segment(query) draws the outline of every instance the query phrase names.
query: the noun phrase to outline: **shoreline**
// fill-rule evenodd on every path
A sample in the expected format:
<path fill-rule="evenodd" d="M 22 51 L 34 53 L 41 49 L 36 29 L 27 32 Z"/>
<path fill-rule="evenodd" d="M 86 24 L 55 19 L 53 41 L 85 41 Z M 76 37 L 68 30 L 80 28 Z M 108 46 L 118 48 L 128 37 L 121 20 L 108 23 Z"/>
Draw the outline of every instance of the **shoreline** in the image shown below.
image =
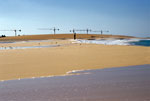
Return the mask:
<path fill-rule="evenodd" d="M 150 78 L 149 80 L 150 72 L 150 65 L 141 65 L 139 66 L 132 66 L 116 68 L 100 69 L 95 70 L 77 71 L 76 74 L 77 75 L 65 76 L 43 77 L 39 78 L 25 79 L 15 80 L 0 82 L 1 87 L 0 88 L 0 100 L 7 101 L 14 99 L 16 101 L 26 101 L 27 99 L 31 101 L 33 100 L 48 101 L 54 100 L 59 101 L 64 101 L 68 100 L 75 101 L 81 101 L 85 100 L 90 101 L 102 101 L 106 100 L 117 101 L 127 100 L 132 101 L 141 101 L 148 100 L 150 99 L 149 95 L 150 91 Z"/>
<path fill-rule="evenodd" d="M 26 80 L 27 78 L 27 80 L 34 79 L 46 78 L 59 77 L 75 76 L 78 75 L 85 75 L 90 73 L 77 73 L 80 72 L 92 71 L 103 70 L 111 69 L 122 68 L 128 68 L 126 67 L 130 68 L 138 66 L 143 66 L 150 65 L 150 64 L 145 64 L 143 65 L 132 65 L 128 66 L 114 67 L 102 68 L 92 69 L 80 70 L 82 69 L 78 70 L 75 70 L 69 71 L 64 74 L 60 75 L 53 75 L 41 76 L 37 77 L 39 76 L 35 77 L 21 78 L 10 79 L 6 80 L 0 80 L 0 83 L 10 81 Z"/>
<path fill-rule="evenodd" d="M 40 45 L 61 44 L 67 44 L 67 45 L 56 47 L 49 48 L 29 49 L 6 50 L 4 50 L 0 51 L 0 70 L 1 68 L 0 75 L 0 80 L 4 80 L 20 78 L 25 78 L 36 77 L 54 75 L 65 75 L 68 71 L 77 70 L 97 69 L 106 68 L 116 67 L 129 66 L 139 65 L 150 64 L 149 60 L 150 58 L 150 47 L 134 46 L 126 46 L 110 45 L 88 44 L 83 44 L 73 43 L 67 40 L 55 40 L 51 42 L 41 42 L 40 41 Z M 33 46 L 38 44 L 39 42 L 33 42 L 31 43 L 15 43 L 11 44 L 12 46 L 24 46 L 29 45 Z M 10 44 L 5 44 L 6 46 L 8 45 L 9 46 Z"/>
<path fill-rule="evenodd" d="M 100 69 L 107 68 L 115 67 L 130 66 L 149 64 L 150 64 L 150 51 L 150 47 L 137 46 L 109 45 L 97 44 L 77 43 L 72 39 L 69 38 L 73 38 L 73 34 L 57 34 L 55 35 L 38 35 L 22 36 L 12 37 L 0 38 L 0 41 L 4 40 L 7 41 L 17 41 L 14 43 L 6 43 L 4 44 L 0 43 L 0 47 L 30 47 L 41 46 L 58 45 L 58 47 L 35 48 L 25 49 L 16 49 L 0 50 L 0 80 L 10 80 L 20 78 L 25 78 L 49 76 L 66 75 L 67 72 L 74 70 Z M 79 34 L 77 37 L 82 39 L 82 38 L 86 39 L 97 38 L 103 39 L 102 38 L 117 38 L 122 39 L 134 38 L 132 37 L 127 36 L 103 35 L 96 35 L 91 34 L 87 35 L 83 34 Z M 29 40 L 29 39 L 33 39 L 34 40 Z"/>
<path fill-rule="evenodd" d="M 82 74 L 82 73 L 78 73 L 78 72 L 93 71 L 93 70 L 96 71 L 97 70 L 115 69 L 115 68 L 126 68 L 126 67 L 131 67 L 131 68 L 136 66 L 145 66 L 145 65 L 150 65 L 150 64 L 144 64 L 144 65 L 130 65 L 130 66 L 121 66 L 121 67 L 108 67 L 108 68 L 101 68 L 99 69 L 97 68 L 97 69 L 86 69 L 86 70 L 72 70 L 72 71 L 69 71 L 64 74 L 61 75 L 49 75 L 49 76 L 40 76 L 40 77 L 29 77 L 29 78 L 16 78 L 16 79 L 10 79 L 10 80 L 0 80 L 0 82 L 7 82 L 7 81 L 17 81 L 17 80 L 25 80 L 25 79 L 28 79 L 29 80 L 29 79 L 39 79 L 39 78 L 64 77 L 66 76 L 67 77 L 68 76 L 84 75 L 84 73 Z M 86 74 L 86 73 L 85 73 Z M 88 74 L 88 73 L 87 74 Z"/>

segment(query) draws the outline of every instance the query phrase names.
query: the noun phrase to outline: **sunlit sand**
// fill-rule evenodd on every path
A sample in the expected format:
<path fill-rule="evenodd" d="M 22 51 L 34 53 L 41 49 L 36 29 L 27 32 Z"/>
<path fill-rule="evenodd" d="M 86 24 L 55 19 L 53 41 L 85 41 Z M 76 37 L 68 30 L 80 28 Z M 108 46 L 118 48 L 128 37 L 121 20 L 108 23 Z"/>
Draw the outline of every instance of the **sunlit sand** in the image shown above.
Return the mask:
<path fill-rule="evenodd" d="M 40 48 L 22 49 L 18 49 L 0 50 L 0 80 L 9 80 L 21 78 L 26 78 L 39 77 L 44 76 L 44 77 L 52 75 L 52 76 L 59 75 L 64 75 L 68 72 L 74 70 L 82 70 L 93 69 L 108 68 L 115 67 L 128 66 L 139 65 L 150 64 L 150 47 L 133 46 L 109 45 L 90 44 L 76 43 L 71 39 L 69 39 L 71 35 L 60 35 L 63 36 L 66 40 L 58 39 L 60 38 L 53 40 L 50 38 L 48 38 L 48 41 L 22 42 L 12 43 L 0 44 L 0 47 L 7 47 L 12 46 L 10 47 L 25 46 L 32 46 L 53 45 L 59 45 L 58 47 Z M 22 36 L 18 37 L 11 37 L 5 38 L 0 40 L 4 41 L 9 40 L 20 40 L 20 37 L 24 37 L 23 41 L 24 40 L 29 40 L 28 38 L 26 39 L 25 38 L 30 36 Z M 41 37 L 37 36 L 35 36 L 39 38 L 34 38 L 33 35 L 31 39 L 35 39 L 42 40 L 47 38 L 47 35 Z M 98 37 L 101 38 L 100 34 Z M 89 35 L 90 39 L 91 35 Z M 123 37 L 126 38 L 128 37 Z"/>

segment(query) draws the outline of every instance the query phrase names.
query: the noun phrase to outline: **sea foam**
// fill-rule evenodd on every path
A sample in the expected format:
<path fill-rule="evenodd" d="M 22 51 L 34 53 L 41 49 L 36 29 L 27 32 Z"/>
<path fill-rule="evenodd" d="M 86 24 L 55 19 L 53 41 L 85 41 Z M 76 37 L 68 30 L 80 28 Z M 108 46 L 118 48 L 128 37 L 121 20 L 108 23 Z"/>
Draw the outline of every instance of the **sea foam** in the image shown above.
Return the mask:
<path fill-rule="evenodd" d="M 129 45 L 144 46 L 150 46 L 150 39 L 106 39 L 92 40 L 82 40 L 78 39 L 77 41 L 76 39 L 77 43 L 84 43 L 93 44 L 97 44 L 112 45 Z"/>

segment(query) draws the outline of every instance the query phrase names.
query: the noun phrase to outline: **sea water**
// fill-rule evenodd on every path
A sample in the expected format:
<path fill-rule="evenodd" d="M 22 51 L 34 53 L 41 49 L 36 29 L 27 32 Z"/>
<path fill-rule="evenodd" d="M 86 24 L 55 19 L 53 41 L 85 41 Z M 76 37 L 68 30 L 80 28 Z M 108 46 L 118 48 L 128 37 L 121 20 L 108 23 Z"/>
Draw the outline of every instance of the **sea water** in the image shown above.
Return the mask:
<path fill-rule="evenodd" d="M 150 39 L 106 39 L 92 40 L 80 40 L 80 39 L 76 41 L 79 43 L 83 43 L 98 44 L 113 45 L 126 45 L 141 46 L 150 46 Z"/>
<path fill-rule="evenodd" d="M 26 41 L 0 41 L 0 45 L 1 44 L 14 43 L 26 43 L 39 42 L 51 42 L 53 40 L 28 40 Z"/>
<path fill-rule="evenodd" d="M 70 74 L 74 74 L 75 75 L 61 76 L 49 77 L 41 78 L 16 80 L 12 80 L 0 82 L 0 101 L 150 101 L 150 65 L 142 65 L 140 66 L 133 66 L 116 68 L 104 69 L 91 70 L 79 71 L 74 71 Z"/>
<path fill-rule="evenodd" d="M 56 47 L 61 45 L 45 45 L 31 46 L 19 46 L 13 47 L 15 46 L 11 47 L 13 46 L 5 47 L 5 44 L 12 43 L 10 44 L 19 43 L 26 43 L 39 42 L 50 42 L 53 40 L 30 40 L 28 41 L 0 41 L 0 44 L 4 44 L 3 47 L 0 47 L 0 50 L 8 50 L 12 49 L 10 50 L 15 49 L 25 49 L 38 48 L 43 48 Z"/>
<path fill-rule="evenodd" d="M 45 48 L 56 47 L 60 45 L 42 45 L 40 46 L 22 46 L 14 47 L 8 46 L 10 47 L 0 47 L 0 50 L 4 50 L 17 49 L 25 49 L 38 48 Z"/>

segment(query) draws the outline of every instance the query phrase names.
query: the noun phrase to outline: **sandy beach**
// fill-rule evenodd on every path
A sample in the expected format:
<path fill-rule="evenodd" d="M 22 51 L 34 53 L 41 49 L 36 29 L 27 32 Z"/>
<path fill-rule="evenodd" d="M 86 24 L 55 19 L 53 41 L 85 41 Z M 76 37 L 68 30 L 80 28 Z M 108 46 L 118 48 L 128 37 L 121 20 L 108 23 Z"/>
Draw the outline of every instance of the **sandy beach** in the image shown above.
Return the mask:
<path fill-rule="evenodd" d="M 125 66 L 130 66 L 139 65 L 150 64 L 150 47 L 134 46 L 109 45 L 88 44 L 74 43 L 73 44 L 71 40 L 66 40 L 56 39 L 58 40 L 53 40 L 37 42 L 32 42 L 12 43 L 0 44 L 0 47 L 4 46 L 7 47 L 12 46 L 10 47 L 19 46 L 30 46 L 45 45 L 49 45 L 56 44 L 61 46 L 55 47 L 46 48 L 24 49 L 0 50 L 0 80 L 11 80 L 21 78 L 28 78 L 45 76 L 61 75 L 65 75 L 68 71 L 77 70 L 99 69 L 104 68 L 118 67 Z"/>
<path fill-rule="evenodd" d="M 17 36 L 13 36 L 2 38 L 0 38 L 0 41 L 13 41 L 28 40 L 41 40 L 56 39 L 73 39 L 74 35 L 72 34 L 54 34 L 56 35 L 52 34 L 43 34 L 41 35 L 29 35 Z M 115 35 L 108 35 L 94 34 L 77 34 L 76 38 L 77 37 L 79 39 L 88 39 L 103 38 L 113 38 L 111 37 L 116 38 L 136 38 L 132 36 Z"/>
<path fill-rule="evenodd" d="M 149 16 L 150 12 L 150 0 L 85 0 L 17 0 L 0 0 L 0 101 L 150 101 L 150 27 L 150 20 Z"/>

